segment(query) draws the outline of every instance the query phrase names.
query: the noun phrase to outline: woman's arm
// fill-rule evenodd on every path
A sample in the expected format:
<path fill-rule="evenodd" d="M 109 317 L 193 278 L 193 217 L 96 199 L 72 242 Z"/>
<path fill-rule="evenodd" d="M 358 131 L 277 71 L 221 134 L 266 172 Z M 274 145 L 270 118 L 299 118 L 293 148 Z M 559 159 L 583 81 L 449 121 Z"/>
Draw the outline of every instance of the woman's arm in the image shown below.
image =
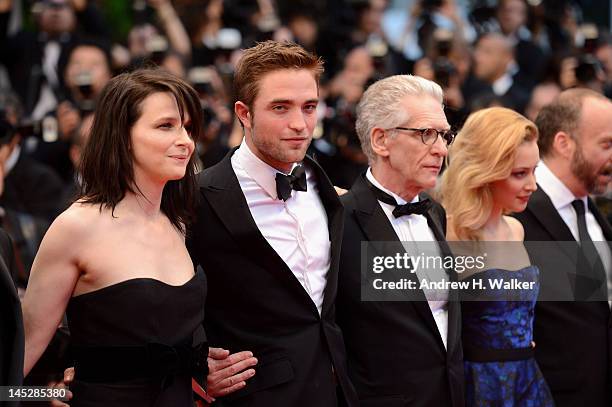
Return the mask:
<path fill-rule="evenodd" d="M 24 299 L 22 304 L 25 332 L 25 348 L 24 375 L 27 375 L 43 353 L 59 325 L 80 274 L 77 259 L 77 254 L 86 228 L 78 220 L 73 212 L 69 209 L 56 219 L 47 232 L 42 242 L 33 264 Z"/>
<path fill-rule="evenodd" d="M 179 54 L 185 59 L 189 59 L 191 56 L 191 42 L 183 24 L 176 12 L 170 0 L 149 0 L 149 3 L 156 11 L 166 36 L 167 36 L 173 50 Z"/>

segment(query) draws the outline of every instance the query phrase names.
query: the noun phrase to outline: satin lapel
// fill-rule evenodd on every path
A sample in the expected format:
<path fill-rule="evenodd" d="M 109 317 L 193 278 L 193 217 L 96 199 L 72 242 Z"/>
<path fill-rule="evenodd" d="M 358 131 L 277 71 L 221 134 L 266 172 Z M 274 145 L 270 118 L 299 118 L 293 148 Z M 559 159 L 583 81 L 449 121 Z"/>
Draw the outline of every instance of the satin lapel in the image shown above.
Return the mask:
<path fill-rule="evenodd" d="M 609 243 L 612 239 L 612 228 L 608 221 L 604 218 L 599 210 L 590 197 L 588 200 L 588 205 L 589 209 L 593 214 L 596 220 L 600 226 L 602 230 L 603 235 L 606 240 L 611 253 L 612 253 L 612 245 Z M 609 314 L 609 320 L 612 321 L 612 311 Z M 608 312 L 610 311 L 610 307 L 606 307 Z M 608 305 L 604 302 L 601 303 L 605 306 Z"/>
<path fill-rule="evenodd" d="M 356 218 L 361 228 L 369 241 L 399 241 L 399 238 L 376 199 L 369 189 L 362 175 L 351 189 L 351 193 L 354 195 L 356 202 L 356 208 L 353 214 Z"/>
<path fill-rule="evenodd" d="M 553 238 L 552 240 L 559 242 L 568 242 L 575 241 L 575 238 L 555 208 L 550 199 L 539 187 L 533 194 L 530 199 L 526 210 L 533 212 L 534 216 Z M 571 249 L 570 245 L 561 243 L 560 246 L 562 250 L 569 258 L 572 262 L 572 264 L 576 264 L 577 260 L 576 255 L 576 251 Z"/>
<path fill-rule="evenodd" d="M 363 174 L 351 189 L 356 199 L 356 208 L 353 214 L 367 238 L 369 242 L 399 241 L 399 238 L 379 204 L 365 182 Z M 412 301 L 411 305 L 415 307 L 425 323 L 428 327 L 439 339 L 440 346 L 444 346 L 430 308 L 423 292 L 419 288 L 418 301 Z M 415 273 L 411 278 L 419 283 Z"/>
<path fill-rule="evenodd" d="M 235 150 L 234 148 L 220 163 L 206 171 L 208 172 L 200 184 L 200 188 L 203 195 L 236 242 L 252 260 L 281 281 L 283 286 L 294 292 L 297 298 L 301 298 L 318 317 L 319 314 L 317 308 L 308 294 L 283 260 L 270 245 L 259 230 L 252 216 L 241 188 L 231 165 L 231 156 Z"/>
<path fill-rule="evenodd" d="M 448 307 L 448 315 L 447 350 L 448 354 L 452 354 L 455 348 L 460 343 L 460 330 L 461 318 L 458 290 L 449 290 Z M 440 251 L 440 255 L 444 257 L 453 255 L 449 246 L 446 240 L 445 231 L 445 220 L 439 218 L 446 215 L 441 210 L 438 214 L 433 207 L 425 214 L 430 229 L 431 229 L 438 243 Z M 457 281 L 458 277 L 454 269 L 447 270 L 450 281 Z M 428 195 L 423 197 L 431 199 Z"/>
<path fill-rule="evenodd" d="M 328 272 L 322 307 L 322 315 L 326 314 L 335 301 L 337 290 L 337 284 L 341 245 L 343 232 L 343 208 L 337 193 L 329 179 L 322 168 L 310 157 L 306 156 L 304 161 L 313 171 L 316 177 L 319 196 L 326 211 L 330 244 L 330 267 Z"/>

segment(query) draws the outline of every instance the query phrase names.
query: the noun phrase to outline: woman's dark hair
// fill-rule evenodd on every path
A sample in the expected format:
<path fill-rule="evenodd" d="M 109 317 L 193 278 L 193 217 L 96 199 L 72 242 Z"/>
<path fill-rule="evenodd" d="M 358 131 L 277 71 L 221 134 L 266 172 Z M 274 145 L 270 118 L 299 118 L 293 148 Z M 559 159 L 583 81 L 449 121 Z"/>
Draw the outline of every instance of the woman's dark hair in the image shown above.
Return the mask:
<path fill-rule="evenodd" d="M 202 127 L 202 114 L 198 95 L 190 85 L 181 79 L 162 69 L 142 69 L 122 74 L 112 78 L 102 91 L 95 113 L 90 135 L 82 156 L 80 172 L 83 178 L 79 196 L 80 202 L 96 204 L 114 211 L 116 206 L 125 196 L 126 192 L 141 193 L 134 181 L 133 156 L 131 150 L 131 132 L 132 128 L 141 115 L 142 103 L 145 98 L 154 93 L 165 92 L 172 94 L 177 102 L 180 115 L 184 120 L 186 113 L 191 118 L 192 132 L 191 137 L 195 140 L 199 140 Z M 195 154 L 193 154 L 187 165 L 185 176 L 181 179 L 169 181 L 164 188 L 161 204 L 161 210 L 178 230 L 184 232 L 185 226 L 192 220 L 196 189 L 195 170 Z"/>

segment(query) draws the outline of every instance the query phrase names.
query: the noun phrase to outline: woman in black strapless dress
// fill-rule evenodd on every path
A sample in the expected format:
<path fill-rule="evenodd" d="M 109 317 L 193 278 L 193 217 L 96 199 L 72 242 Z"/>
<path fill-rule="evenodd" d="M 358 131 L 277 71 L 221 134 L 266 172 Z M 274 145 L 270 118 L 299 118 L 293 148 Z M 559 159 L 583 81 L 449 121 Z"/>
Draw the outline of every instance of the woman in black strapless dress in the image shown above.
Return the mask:
<path fill-rule="evenodd" d="M 197 94 L 187 83 L 161 70 L 140 70 L 114 77 L 103 90 L 82 160 L 82 192 L 74 204 L 57 218 L 45 236 L 33 266 L 23 305 L 26 340 L 25 371 L 26 375 L 43 352 L 67 309 L 75 371 L 71 406 L 152 406 L 193 407 L 192 379 L 205 380 L 207 348 L 202 330 L 206 285 L 203 273 L 196 273 L 184 244 L 185 224 L 190 220 L 196 189 L 193 158 L 194 142 L 201 130 L 201 110 Z"/>

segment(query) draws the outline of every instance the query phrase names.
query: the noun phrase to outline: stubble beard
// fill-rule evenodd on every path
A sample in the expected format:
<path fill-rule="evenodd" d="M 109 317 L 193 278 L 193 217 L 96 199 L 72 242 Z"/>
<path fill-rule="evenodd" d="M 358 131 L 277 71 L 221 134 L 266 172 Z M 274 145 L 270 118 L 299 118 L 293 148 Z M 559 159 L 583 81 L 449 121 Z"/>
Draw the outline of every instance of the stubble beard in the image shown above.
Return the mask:
<path fill-rule="evenodd" d="M 255 124 L 253 120 L 251 130 L 251 138 L 253 143 L 259 152 L 270 160 L 279 163 L 283 163 L 288 165 L 292 165 L 295 163 L 299 163 L 303 161 L 308 148 L 308 144 L 304 148 L 296 149 L 283 149 L 280 140 L 277 144 L 265 141 L 257 137 L 257 133 L 255 130 Z"/>
<path fill-rule="evenodd" d="M 571 167 L 571 172 L 584 186 L 588 193 L 597 195 L 602 194 L 606 191 L 607 184 L 598 184 L 597 179 L 601 172 L 596 171 L 593 165 L 586 159 L 581 146 L 577 144 L 577 148 L 572 158 Z"/>

